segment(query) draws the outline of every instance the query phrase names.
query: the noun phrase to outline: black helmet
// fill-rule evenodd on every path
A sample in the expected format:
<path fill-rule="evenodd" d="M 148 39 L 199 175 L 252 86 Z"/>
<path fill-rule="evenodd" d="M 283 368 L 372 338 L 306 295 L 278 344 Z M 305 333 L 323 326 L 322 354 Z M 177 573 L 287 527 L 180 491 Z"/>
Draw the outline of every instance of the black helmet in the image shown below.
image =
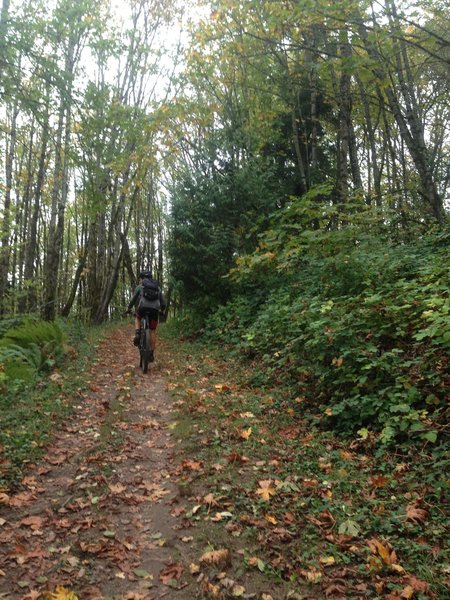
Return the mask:
<path fill-rule="evenodd" d="M 142 271 L 139 273 L 139 277 L 142 279 L 151 279 L 152 277 L 152 272 L 150 271 Z"/>

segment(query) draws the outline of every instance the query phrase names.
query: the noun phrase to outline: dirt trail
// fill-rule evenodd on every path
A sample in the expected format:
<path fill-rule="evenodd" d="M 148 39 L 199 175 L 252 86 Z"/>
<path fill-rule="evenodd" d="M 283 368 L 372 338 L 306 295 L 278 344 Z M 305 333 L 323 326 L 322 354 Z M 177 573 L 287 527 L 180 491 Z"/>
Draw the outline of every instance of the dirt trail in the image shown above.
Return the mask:
<path fill-rule="evenodd" d="M 171 402 L 164 389 L 164 348 L 160 347 L 148 374 L 144 376 L 137 366 L 137 351 L 130 343 L 130 328 L 115 331 L 110 338 L 101 342 L 92 363 L 89 376 L 90 392 L 79 395 L 74 413 L 58 431 L 43 460 L 28 469 L 19 491 L 0 497 L 0 599 L 27 600 L 45 598 L 45 593 L 62 586 L 75 592 L 80 600 L 106 599 L 137 600 L 194 598 L 195 594 L 186 577 L 187 545 L 181 539 L 188 534 L 183 530 L 182 509 L 177 503 L 177 489 L 174 478 L 175 441 L 171 436 L 172 411 Z"/>

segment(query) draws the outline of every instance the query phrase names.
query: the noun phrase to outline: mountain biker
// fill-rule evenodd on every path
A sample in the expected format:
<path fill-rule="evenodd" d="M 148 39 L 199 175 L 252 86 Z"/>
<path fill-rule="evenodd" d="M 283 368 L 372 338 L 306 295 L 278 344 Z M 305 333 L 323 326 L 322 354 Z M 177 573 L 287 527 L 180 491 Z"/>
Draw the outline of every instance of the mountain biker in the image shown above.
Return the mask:
<path fill-rule="evenodd" d="M 151 271 L 141 271 L 139 274 L 139 285 L 135 288 L 135 292 L 128 305 L 127 312 L 129 315 L 133 306 L 136 306 L 135 317 L 135 334 L 133 340 L 134 346 L 139 346 L 140 337 L 141 319 L 144 314 L 148 315 L 150 330 L 150 345 L 151 349 L 150 362 L 154 361 L 154 353 L 156 345 L 156 330 L 158 323 L 160 313 L 163 313 L 166 307 L 166 301 L 157 281 L 153 280 Z M 156 292 L 154 299 L 149 299 L 144 296 L 144 286 L 151 286 L 155 288 Z"/>

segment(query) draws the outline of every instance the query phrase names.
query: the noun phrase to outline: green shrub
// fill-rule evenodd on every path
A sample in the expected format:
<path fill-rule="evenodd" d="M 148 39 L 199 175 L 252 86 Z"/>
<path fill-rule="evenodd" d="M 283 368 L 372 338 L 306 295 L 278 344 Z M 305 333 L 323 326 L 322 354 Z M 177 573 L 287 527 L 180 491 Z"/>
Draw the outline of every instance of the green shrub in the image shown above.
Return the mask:
<path fill-rule="evenodd" d="M 293 393 L 305 396 L 333 427 L 346 434 L 366 429 L 378 430 L 383 443 L 402 436 L 413 436 L 432 441 L 436 440 L 436 425 L 445 411 L 445 374 L 448 367 L 448 353 L 450 333 L 449 268 L 449 234 L 432 235 L 413 243 L 395 244 L 387 238 L 363 233 L 355 244 L 356 231 L 326 235 L 326 244 L 318 244 L 319 234 L 315 234 L 307 253 L 303 252 L 286 266 L 286 248 L 273 247 L 269 253 L 265 243 L 254 256 L 244 260 L 233 276 L 239 280 L 239 295 L 209 318 L 205 335 L 210 339 L 223 340 L 245 355 L 259 358 L 261 367 L 255 381 L 261 384 L 261 377 L 281 379 L 293 385 Z"/>

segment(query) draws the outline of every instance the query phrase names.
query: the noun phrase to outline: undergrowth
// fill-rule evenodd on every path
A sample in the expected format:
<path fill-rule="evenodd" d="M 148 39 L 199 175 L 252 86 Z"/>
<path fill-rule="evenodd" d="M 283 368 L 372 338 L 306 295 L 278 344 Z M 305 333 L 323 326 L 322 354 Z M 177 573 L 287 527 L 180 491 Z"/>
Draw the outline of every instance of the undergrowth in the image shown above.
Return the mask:
<path fill-rule="evenodd" d="M 207 597 L 231 597 L 223 587 L 228 580 L 238 581 L 247 592 L 270 593 L 275 598 L 301 597 L 328 598 L 392 597 L 443 598 L 448 581 L 448 557 L 445 550 L 448 521 L 443 509 L 448 492 L 445 474 L 449 467 L 448 448 L 440 439 L 435 444 L 423 439 L 421 446 L 385 447 L 381 450 L 372 436 L 339 438 L 322 428 L 320 422 L 309 419 L 304 399 L 295 395 L 288 384 L 248 386 L 257 366 L 203 340 L 180 342 L 170 342 L 169 354 L 174 363 L 167 385 L 179 411 L 175 433 L 184 450 L 179 459 L 181 504 L 191 525 L 200 551 L 228 549 L 233 558 L 225 579 L 220 567 L 209 569 L 201 584 Z M 172 333 L 169 326 L 164 335 Z"/>
<path fill-rule="evenodd" d="M 88 330 L 77 322 L 49 323 L 28 318 L 0 322 L 0 359 L 1 390 L 0 399 L 0 488 L 12 487 L 20 478 L 25 465 L 39 456 L 61 419 L 69 413 L 83 383 L 82 372 L 92 350 L 92 340 L 99 332 L 95 330 Z"/>
<path fill-rule="evenodd" d="M 308 232 L 308 252 L 294 255 L 278 240 L 264 239 L 258 252 L 241 260 L 232 276 L 236 282 L 236 295 L 207 319 L 203 334 L 208 341 L 227 345 L 228 351 L 245 361 L 255 361 L 250 381 L 255 385 L 283 382 L 291 387 L 294 397 L 300 397 L 316 412 L 321 423 L 345 435 L 375 436 L 384 444 L 406 440 L 435 441 L 447 437 L 449 352 L 450 348 L 450 301 L 448 293 L 450 285 L 450 235 L 441 232 L 412 242 L 399 244 L 357 232 L 339 231 L 326 237 Z"/>

